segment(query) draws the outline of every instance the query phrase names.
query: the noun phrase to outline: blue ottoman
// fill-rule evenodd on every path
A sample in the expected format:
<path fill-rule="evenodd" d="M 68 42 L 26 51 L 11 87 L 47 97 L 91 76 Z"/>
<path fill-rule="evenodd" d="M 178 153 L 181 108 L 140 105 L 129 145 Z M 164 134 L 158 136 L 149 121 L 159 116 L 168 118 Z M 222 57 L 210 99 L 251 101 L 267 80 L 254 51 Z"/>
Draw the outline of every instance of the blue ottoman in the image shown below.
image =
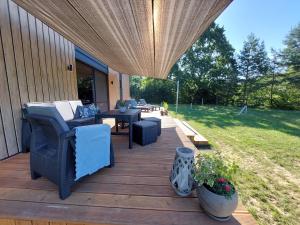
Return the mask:
<path fill-rule="evenodd" d="M 133 123 L 133 141 L 143 146 L 149 144 L 156 142 L 157 138 L 157 123 L 149 121 L 142 120 Z"/>
<path fill-rule="evenodd" d="M 147 118 L 142 118 L 142 120 L 147 121 L 155 122 L 157 125 L 157 133 L 159 137 L 161 134 L 161 119 L 160 119 L 156 117 L 145 117 Z"/>

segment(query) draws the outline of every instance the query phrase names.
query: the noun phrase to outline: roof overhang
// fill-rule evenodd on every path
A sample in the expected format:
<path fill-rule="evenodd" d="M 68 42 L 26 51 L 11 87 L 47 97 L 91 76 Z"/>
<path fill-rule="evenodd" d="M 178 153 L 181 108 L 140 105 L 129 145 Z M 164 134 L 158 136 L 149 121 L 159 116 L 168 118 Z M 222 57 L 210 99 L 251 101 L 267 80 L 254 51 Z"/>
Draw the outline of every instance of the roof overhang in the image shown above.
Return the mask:
<path fill-rule="evenodd" d="M 229 5 L 232 0 L 97 0 L 13 0 L 19 5 L 77 45 L 105 63 L 110 67 L 123 73 L 154 77 L 157 78 L 166 78 L 171 68 L 184 53 L 199 37 L 224 9 Z"/>

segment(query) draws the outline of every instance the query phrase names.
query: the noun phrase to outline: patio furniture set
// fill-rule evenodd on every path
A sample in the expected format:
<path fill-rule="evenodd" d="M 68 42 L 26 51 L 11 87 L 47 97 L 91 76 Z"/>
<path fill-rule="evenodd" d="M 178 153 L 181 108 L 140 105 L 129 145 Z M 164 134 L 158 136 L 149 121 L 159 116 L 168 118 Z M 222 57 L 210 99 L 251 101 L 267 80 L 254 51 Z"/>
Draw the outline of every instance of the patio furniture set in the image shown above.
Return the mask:
<path fill-rule="evenodd" d="M 155 105 L 149 104 L 144 100 L 146 99 L 140 99 L 137 101 L 134 99 L 128 99 L 130 100 L 125 100 L 125 104 L 127 108 L 132 109 L 140 109 L 141 111 L 148 112 L 156 110 L 160 110 L 160 106 L 159 105 Z M 119 100 L 116 105 L 116 108 L 119 108 L 119 103 L 120 105 L 121 100 Z"/>
<path fill-rule="evenodd" d="M 121 112 L 117 109 L 105 112 L 101 112 L 93 105 L 84 106 L 80 100 L 75 101 L 55 101 L 51 103 L 28 103 L 24 105 L 23 109 L 22 138 L 22 148 L 24 153 L 30 150 L 30 168 L 32 180 L 43 176 L 58 185 L 60 198 L 65 200 L 71 193 L 71 187 L 84 177 L 93 173 L 104 167 L 114 167 L 114 154 L 111 135 L 128 135 L 129 141 L 129 147 L 131 150 L 134 141 L 140 145 L 144 145 L 156 142 L 157 138 L 161 133 L 161 123 L 160 119 L 155 117 L 141 118 L 141 109 L 134 108 L 130 108 L 125 112 Z M 104 118 L 114 118 L 116 131 L 112 133 L 110 126 L 102 123 Z M 120 131 L 118 126 L 120 122 L 128 124 L 128 132 Z"/>

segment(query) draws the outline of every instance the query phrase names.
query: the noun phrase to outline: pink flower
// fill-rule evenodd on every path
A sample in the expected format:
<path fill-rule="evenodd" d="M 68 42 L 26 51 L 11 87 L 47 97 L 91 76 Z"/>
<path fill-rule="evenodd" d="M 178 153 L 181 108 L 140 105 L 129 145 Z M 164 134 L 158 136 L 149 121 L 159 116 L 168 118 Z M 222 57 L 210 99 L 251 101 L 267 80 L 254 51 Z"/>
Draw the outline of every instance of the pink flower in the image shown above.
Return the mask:
<path fill-rule="evenodd" d="M 224 178 L 219 178 L 218 177 L 217 182 L 222 183 L 226 182 L 227 180 Z"/>
<path fill-rule="evenodd" d="M 229 186 L 228 184 L 224 186 L 224 188 L 226 192 L 230 192 L 231 190 L 230 184 Z"/>

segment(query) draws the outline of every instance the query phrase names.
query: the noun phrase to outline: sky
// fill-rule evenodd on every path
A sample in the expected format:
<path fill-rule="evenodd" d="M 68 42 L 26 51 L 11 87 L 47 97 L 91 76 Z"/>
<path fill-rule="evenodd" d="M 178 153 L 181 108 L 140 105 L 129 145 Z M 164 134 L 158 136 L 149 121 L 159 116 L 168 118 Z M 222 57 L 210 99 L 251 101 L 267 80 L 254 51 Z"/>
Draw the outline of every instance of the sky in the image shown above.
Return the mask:
<path fill-rule="evenodd" d="M 277 49 L 282 49 L 284 46 L 282 42 L 291 29 L 300 23 L 300 0 L 234 0 L 223 12 L 217 19 L 216 22 L 220 25 L 224 26 L 226 36 L 234 48 L 238 51 L 241 49 L 246 38 L 251 32 L 255 34 L 255 36 L 264 41 L 267 51 L 270 52 L 271 47 Z"/>

